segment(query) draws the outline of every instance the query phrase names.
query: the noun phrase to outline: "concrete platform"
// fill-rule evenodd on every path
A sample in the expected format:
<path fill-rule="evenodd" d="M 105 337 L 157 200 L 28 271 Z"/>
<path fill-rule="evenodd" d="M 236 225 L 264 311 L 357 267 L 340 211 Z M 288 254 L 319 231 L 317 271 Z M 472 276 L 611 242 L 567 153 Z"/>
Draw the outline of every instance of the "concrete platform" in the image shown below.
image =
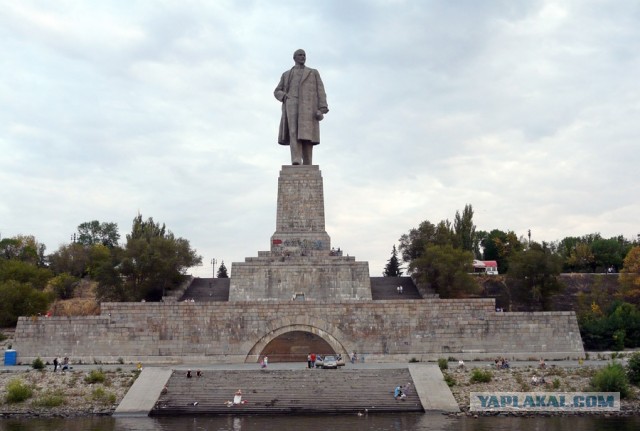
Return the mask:
<path fill-rule="evenodd" d="M 425 411 L 459 412 L 459 407 L 450 389 L 444 380 L 444 376 L 437 364 L 409 364 L 409 370 L 416 388 L 416 389 Z"/>
<path fill-rule="evenodd" d="M 144 368 L 136 380 L 114 412 L 114 417 L 143 417 L 148 416 L 172 374 L 173 370 L 166 368 L 153 368 Z"/>

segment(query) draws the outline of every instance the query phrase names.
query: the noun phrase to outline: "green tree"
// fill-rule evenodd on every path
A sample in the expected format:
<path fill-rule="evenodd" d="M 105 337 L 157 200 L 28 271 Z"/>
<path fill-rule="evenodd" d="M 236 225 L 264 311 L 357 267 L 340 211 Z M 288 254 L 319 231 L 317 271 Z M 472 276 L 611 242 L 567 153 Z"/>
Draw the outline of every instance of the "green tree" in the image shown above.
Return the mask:
<path fill-rule="evenodd" d="M 595 264 L 595 259 L 590 244 L 583 242 L 579 242 L 574 246 L 565 262 L 565 266 L 569 268 L 573 272 L 585 272 L 589 270 L 592 270 Z"/>
<path fill-rule="evenodd" d="M 33 236 L 18 235 L 11 238 L 6 238 L 0 241 L 0 260 L 15 260 L 32 264 L 39 267 L 43 267 L 45 264 L 45 257 L 44 253 L 46 248 L 44 244 L 40 244 Z"/>
<path fill-rule="evenodd" d="M 0 259 L 0 282 L 5 281 L 16 281 L 20 283 L 24 283 L 38 290 L 43 290 L 53 275 L 49 269 L 40 267 L 25 261 L 12 259 L 8 260 Z"/>
<path fill-rule="evenodd" d="M 408 263 L 422 256 L 428 247 L 436 245 L 453 245 L 455 241 L 454 233 L 451 224 L 448 220 L 442 220 L 436 226 L 428 221 L 423 221 L 417 229 L 411 229 L 408 234 L 403 234 L 400 239 L 399 250 L 401 252 L 403 261 Z"/>
<path fill-rule="evenodd" d="M 124 250 L 119 247 L 109 248 L 100 245 L 92 247 L 92 255 L 90 271 L 91 278 L 98 283 L 96 290 L 96 295 L 99 301 L 105 301 L 118 302 L 135 300 L 135 296 L 128 290 L 124 283 L 120 271 L 122 262 L 124 258 Z"/>
<path fill-rule="evenodd" d="M 389 277 L 401 277 L 403 272 L 400 266 L 398 257 L 398 253 L 395 245 L 393 245 L 391 256 L 386 265 L 382 276 Z"/>
<path fill-rule="evenodd" d="M 425 220 L 416 228 L 411 229 L 408 233 L 401 236 L 399 240 L 399 252 L 400 250 L 403 262 L 409 262 L 420 257 L 424 252 L 427 246 L 435 242 L 436 234 L 436 226 L 429 221 Z"/>
<path fill-rule="evenodd" d="M 426 248 L 424 253 L 419 257 L 411 262 L 409 268 L 419 282 L 426 283 L 438 293 L 442 298 L 458 298 L 478 293 L 479 287 L 471 275 L 472 269 L 473 254 L 469 251 L 455 249 L 451 244 L 445 245 L 434 245 Z"/>
<path fill-rule="evenodd" d="M 460 248 L 460 249 L 473 252 L 474 250 L 476 231 L 476 227 L 473 223 L 473 209 L 471 204 L 466 204 L 461 216 L 461 214 L 457 210 L 454 219 L 453 228 L 456 248 Z"/>
<path fill-rule="evenodd" d="M 533 242 L 528 250 L 519 250 L 512 254 L 509 264 L 509 269 L 507 273 L 507 282 L 513 298 L 521 304 L 527 306 L 539 307 L 543 310 L 550 310 L 550 297 L 563 287 L 558 278 L 562 267 L 562 260 L 560 256 L 553 254 L 546 244 L 541 245 Z"/>
<path fill-rule="evenodd" d="M 152 218 L 143 221 L 142 215 L 138 215 L 133 221 L 132 232 L 128 236 L 123 259 L 120 266 L 120 272 L 124 279 L 124 286 L 134 300 L 159 300 L 167 291 L 177 287 L 184 281 L 186 269 L 201 263 L 202 259 L 190 246 L 189 241 L 182 238 L 176 238 L 173 233 L 167 230 L 164 224 L 155 223 Z"/>
<path fill-rule="evenodd" d="M 217 273 L 217 277 L 220 278 L 229 278 L 228 275 L 227 269 L 224 263 L 224 261 L 222 261 L 218 269 Z"/>
<path fill-rule="evenodd" d="M 22 283 L 14 280 L 0 281 L 0 327 L 4 327 L 15 326 L 19 316 L 26 316 L 46 313 L 51 299 L 50 295 L 44 292 L 37 290 L 26 283 Z"/>
<path fill-rule="evenodd" d="M 88 246 L 99 244 L 109 247 L 117 247 L 120 236 L 117 224 L 106 222 L 101 223 L 95 219 L 94 221 L 82 223 L 78 227 L 78 236 L 77 241 L 81 244 Z"/>
<path fill-rule="evenodd" d="M 620 283 L 622 287 L 622 294 L 632 302 L 636 304 L 640 303 L 640 246 L 634 246 L 627 254 L 624 260 L 620 276 Z"/>
<path fill-rule="evenodd" d="M 59 246 L 58 250 L 48 256 L 49 266 L 55 274 L 67 273 L 76 277 L 81 278 L 87 275 L 90 264 L 90 253 L 91 247 L 77 242 Z"/>
<path fill-rule="evenodd" d="M 617 271 L 622 268 L 624 258 L 631 248 L 631 244 L 621 236 L 608 239 L 599 239 L 592 242 L 591 247 L 594 257 L 594 272 L 598 271 L 605 272 L 607 268 L 612 267 Z"/>
<path fill-rule="evenodd" d="M 510 257 L 515 253 L 524 249 L 524 246 L 513 231 L 505 232 L 494 228 L 486 237 L 482 242 L 483 254 L 484 260 L 493 260 L 497 261 L 499 272 L 502 274 L 508 272 Z"/>
<path fill-rule="evenodd" d="M 67 273 L 63 273 L 58 275 L 51 279 L 49 283 L 52 288 L 53 292 L 57 298 L 65 300 L 73 297 L 74 291 L 77 286 L 79 282 L 79 279 Z"/>

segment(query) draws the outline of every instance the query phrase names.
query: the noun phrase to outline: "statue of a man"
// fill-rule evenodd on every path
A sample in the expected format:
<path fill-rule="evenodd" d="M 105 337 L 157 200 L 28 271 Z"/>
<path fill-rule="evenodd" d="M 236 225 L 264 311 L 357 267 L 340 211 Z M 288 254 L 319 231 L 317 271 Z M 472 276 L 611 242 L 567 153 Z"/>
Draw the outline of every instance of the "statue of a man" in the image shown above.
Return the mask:
<path fill-rule="evenodd" d="M 279 83 L 274 92 L 276 99 L 282 102 L 282 112 L 278 140 L 279 145 L 290 145 L 292 165 L 311 165 L 313 146 L 319 144 L 319 123 L 328 111 L 325 90 L 319 74 L 317 70 L 305 67 L 306 55 L 304 50 L 300 49 L 294 52 L 293 57 L 295 64 L 291 69 L 283 73 Z"/>

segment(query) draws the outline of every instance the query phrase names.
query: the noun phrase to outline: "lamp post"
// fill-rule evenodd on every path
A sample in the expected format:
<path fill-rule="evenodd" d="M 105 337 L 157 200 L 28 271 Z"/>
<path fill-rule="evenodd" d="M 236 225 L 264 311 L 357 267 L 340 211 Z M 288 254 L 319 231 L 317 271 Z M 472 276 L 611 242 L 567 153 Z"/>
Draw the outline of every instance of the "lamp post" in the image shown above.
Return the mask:
<path fill-rule="evenodd" d="M 217 262 L 217 261 L 214 257 L 213 259 L 212 257 L 211 262 L 213 269 L 213 278 L 215 278 L 215 266 Z"/>

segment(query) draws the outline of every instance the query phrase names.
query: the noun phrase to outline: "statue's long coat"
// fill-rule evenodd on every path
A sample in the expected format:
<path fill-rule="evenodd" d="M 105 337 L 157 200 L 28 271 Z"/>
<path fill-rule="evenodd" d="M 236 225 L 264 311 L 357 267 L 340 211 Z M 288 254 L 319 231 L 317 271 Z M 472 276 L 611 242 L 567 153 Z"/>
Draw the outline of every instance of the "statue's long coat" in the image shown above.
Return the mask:
<path fill-rule="evenodd" d="M 300 84 L 300 92 L 298 98 L 298 139 L 311 141 L 315 145 L 320 143 L 319 121 L 316 118 L 317 111 L 322 108 L 328 108 L 323 83 L 317 70 L 305 67 Z M 283 73 L 279 83 L 274 92 L 275 98 L 282 102 L 282 113 L 279 130 L 278 143 L 282 145 L 289 145 L 289 128 L 287 118 L 287 113 L 286 104 L 283 99 L 285 95 L 289 90 L 290 81 L 293 75 L 292 69 Z"/>

